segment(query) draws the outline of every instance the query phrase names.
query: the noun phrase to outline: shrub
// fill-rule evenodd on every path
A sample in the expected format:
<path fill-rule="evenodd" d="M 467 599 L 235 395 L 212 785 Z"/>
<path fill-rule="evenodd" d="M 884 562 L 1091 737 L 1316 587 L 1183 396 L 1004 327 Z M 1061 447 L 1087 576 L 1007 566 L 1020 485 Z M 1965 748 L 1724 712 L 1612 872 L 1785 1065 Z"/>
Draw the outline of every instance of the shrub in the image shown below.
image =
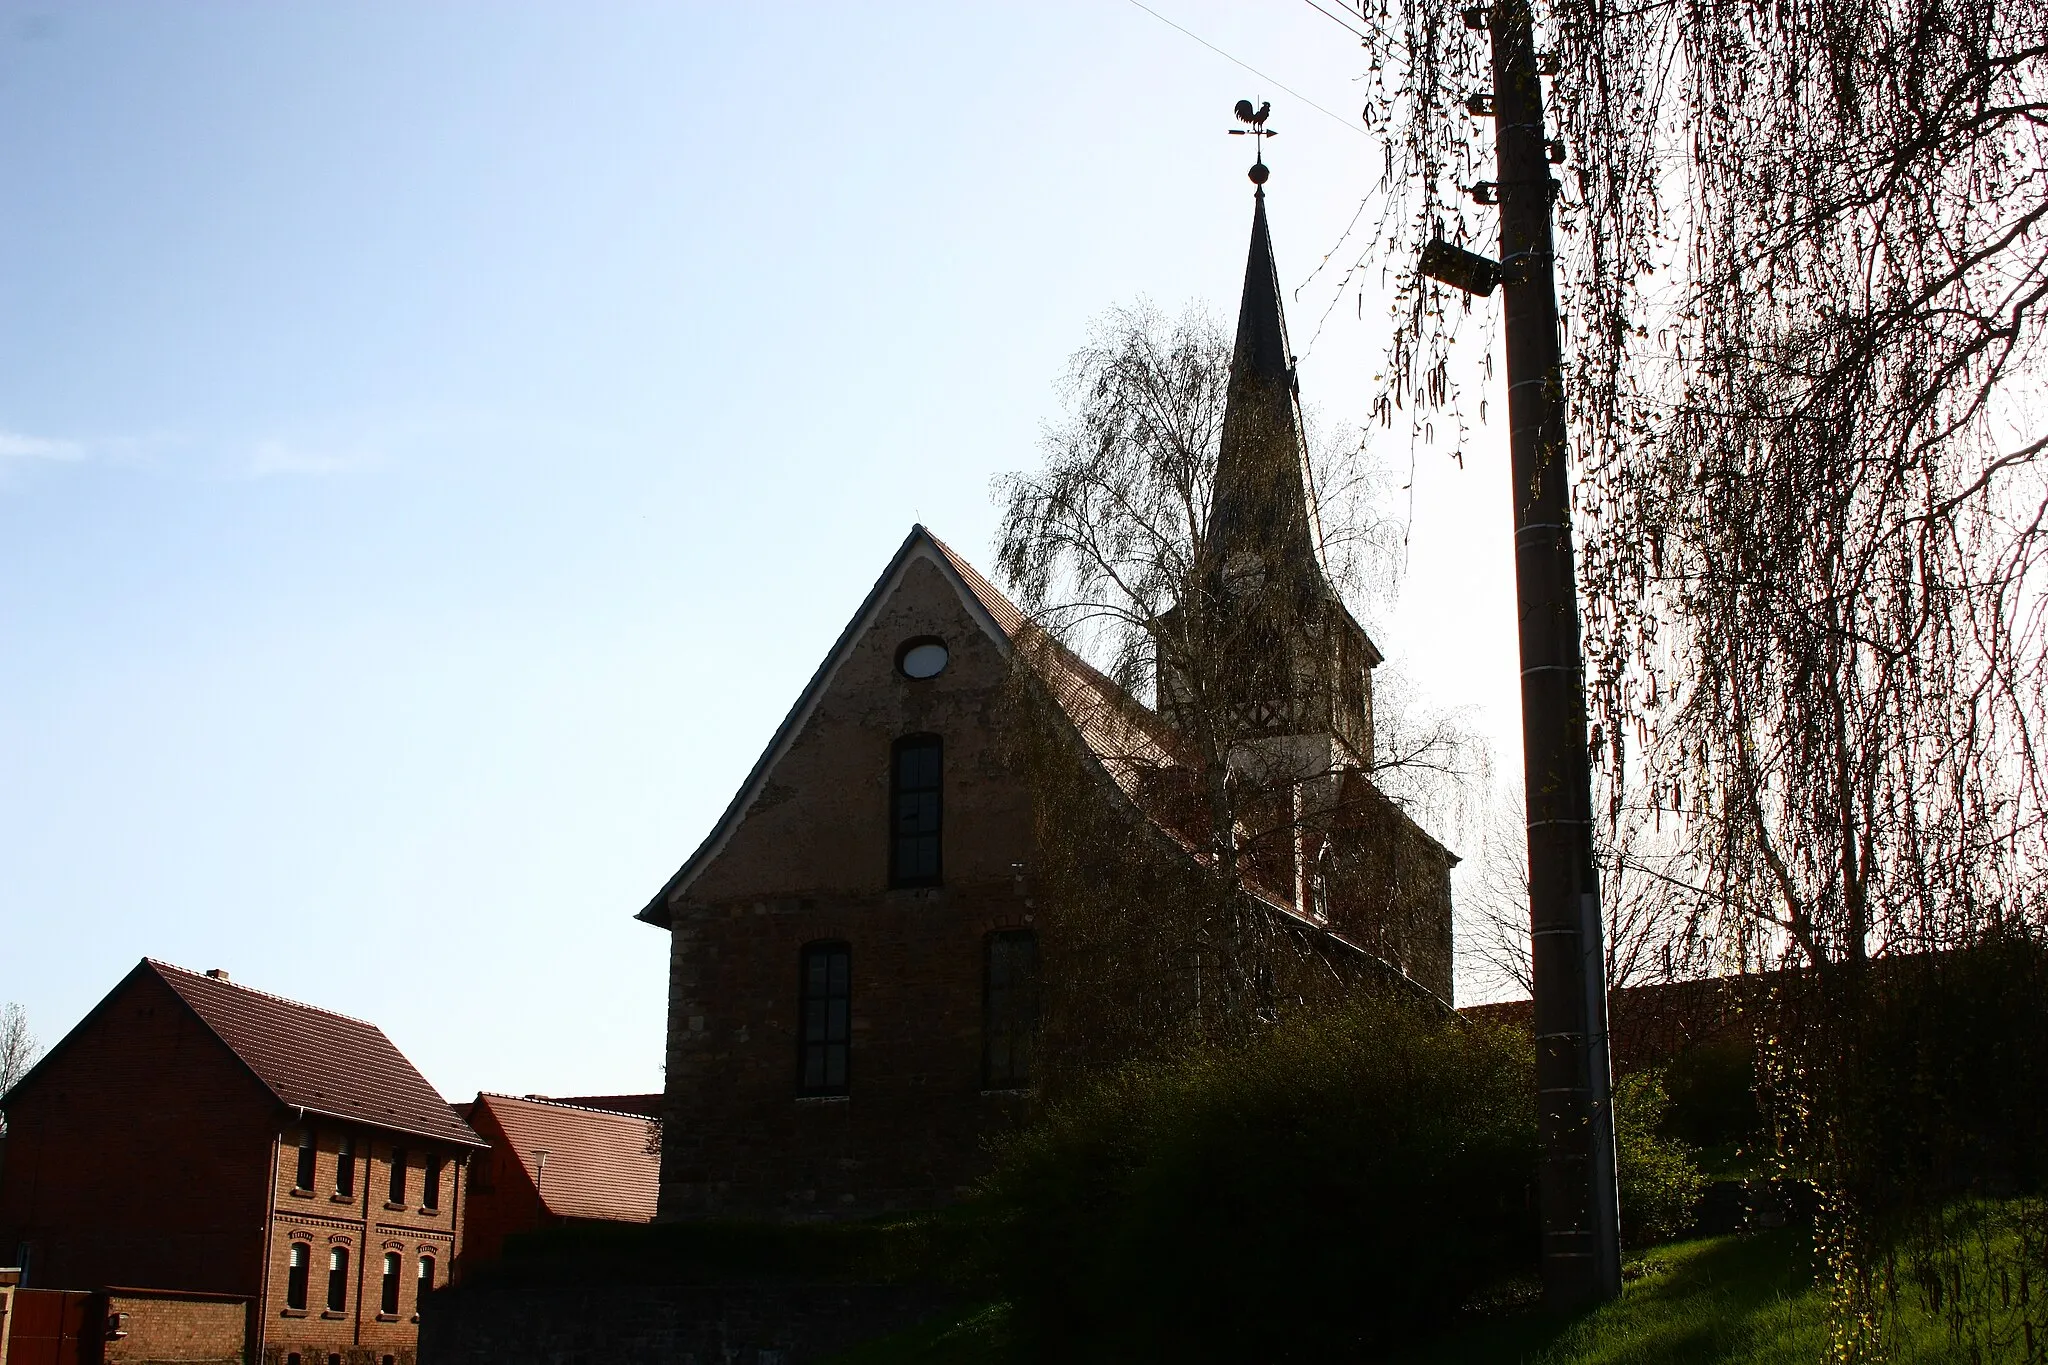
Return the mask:
<path fill-rule="evenodd" d="M 1679 1237 L 1691 1226 L 1695 1207 L 1706 1183 L 1686 1143 L 1661 1135 L 1670 1104 L 1661 1070 L 1649 1069 L 1628 1074 L 1617 1083 L 1614 1094 L 1617 1177 L 1623 1238 L 1628 1245 L 1641 1246 Z"/>
<path fill-rule="evenodd" d="M 1702 1042 L 1677 1053 L 1665 1068 L 1664 1083 L 1671 1102 L 1662 1125 L 1662 1130 L 1698 1148 L 1752 1143 L 1766 1128 L 1756 1099 L 1755 1042 L 1745 1033 Z"/>
<path fill-rule="evenodd" d="M 1196 1051 L 1126 1069 L 1077 1091 L 1003 1150 L 987 1193 L 997 1220 L 992 1266 L 1024 1342 L 1046 1358 L 1074 1360 L 1288 1361 L 1360 1358 L 1443 1320 L 1478 1287 L 1533 1261 L 1535 1141 L 1527 1035 L 1465 1024 L 1402 1004 L 1380 1003 L 1273 1026 L 1237 1049 Z"/>

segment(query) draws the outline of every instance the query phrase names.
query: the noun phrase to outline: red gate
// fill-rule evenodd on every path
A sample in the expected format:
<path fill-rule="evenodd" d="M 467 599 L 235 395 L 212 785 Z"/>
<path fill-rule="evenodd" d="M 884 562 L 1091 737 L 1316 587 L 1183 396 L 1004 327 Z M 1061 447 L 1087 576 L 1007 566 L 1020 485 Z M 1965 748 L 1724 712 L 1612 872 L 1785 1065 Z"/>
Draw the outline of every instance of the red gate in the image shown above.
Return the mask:
<path fill-rule="evenodd" d="M 86 1365 L 99 1357 L 97 1335 L 87 1350 L 88 1292 L 19 1288 L 13 1292 L 12 1309 L 7 1321 L 8 1335 L 7 1365 Z"/>

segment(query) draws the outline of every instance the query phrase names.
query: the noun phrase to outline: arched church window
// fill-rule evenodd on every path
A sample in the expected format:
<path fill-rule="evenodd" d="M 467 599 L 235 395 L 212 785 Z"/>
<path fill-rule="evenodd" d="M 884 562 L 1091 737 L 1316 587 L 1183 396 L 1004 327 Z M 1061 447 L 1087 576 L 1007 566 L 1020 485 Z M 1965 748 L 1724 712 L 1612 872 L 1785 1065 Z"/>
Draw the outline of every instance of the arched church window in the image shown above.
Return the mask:
<path fill-rule="evenodd" d="M 941 879 L 942 766 L 942 741 L 938 735 L 914 735 L 896 741 L 893 754 L 892 775 L 890 884 L 899 887 L 938 885 Z"/>

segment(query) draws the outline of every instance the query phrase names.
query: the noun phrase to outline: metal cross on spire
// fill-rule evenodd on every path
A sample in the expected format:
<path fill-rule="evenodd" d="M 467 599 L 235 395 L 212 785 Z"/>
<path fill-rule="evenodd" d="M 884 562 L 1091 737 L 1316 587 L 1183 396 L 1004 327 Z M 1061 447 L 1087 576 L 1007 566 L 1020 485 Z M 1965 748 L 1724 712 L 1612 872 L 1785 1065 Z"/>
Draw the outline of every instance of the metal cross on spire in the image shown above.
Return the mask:
<path fill-rule="evenodd" d="M 1234 107 L 1235 116 L 1248 127 L 1226 130 L 1232 135 L 1248 135 L 1260 140 L 1254 143 L 1258 150 L 1254 165 L 1248 172 L 1249 179 L 1257 186 L 1263 186 L 1269 176 L 1269 170 L 1263 162 L 1263 139 L 1276 136 L 1277 132 L 1264 126 L 1271 109 L 1270 101 L 1262 101 L 1255 109 L 1250 99 L 1240 99 Z"/>

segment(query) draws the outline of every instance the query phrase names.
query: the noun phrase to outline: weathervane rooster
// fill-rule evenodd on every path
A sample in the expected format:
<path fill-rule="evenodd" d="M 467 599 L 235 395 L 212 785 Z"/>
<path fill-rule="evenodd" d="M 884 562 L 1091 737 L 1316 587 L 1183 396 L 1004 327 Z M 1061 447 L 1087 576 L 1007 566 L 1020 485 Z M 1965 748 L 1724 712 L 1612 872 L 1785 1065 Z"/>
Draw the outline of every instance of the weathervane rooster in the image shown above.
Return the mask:
<path fill-rule="evenodd" d="M 1278 134 L 1264 126 L 1271 110 L 1270 101 L 1263 101 L 1255 109 L 1250 99 L 1240 99 L 1233 108 L 1237 119 L 1249 127 L 1226 130 L 1232 135 L 1249 135 L 1262 140 Z M 1269 177 L 1269 171 L 1263 161 L 1263 141 L 1257 144 L 1260 150 L 1253 167 L 1247 173 L 1254 184 L 1262 186 Z"/>

